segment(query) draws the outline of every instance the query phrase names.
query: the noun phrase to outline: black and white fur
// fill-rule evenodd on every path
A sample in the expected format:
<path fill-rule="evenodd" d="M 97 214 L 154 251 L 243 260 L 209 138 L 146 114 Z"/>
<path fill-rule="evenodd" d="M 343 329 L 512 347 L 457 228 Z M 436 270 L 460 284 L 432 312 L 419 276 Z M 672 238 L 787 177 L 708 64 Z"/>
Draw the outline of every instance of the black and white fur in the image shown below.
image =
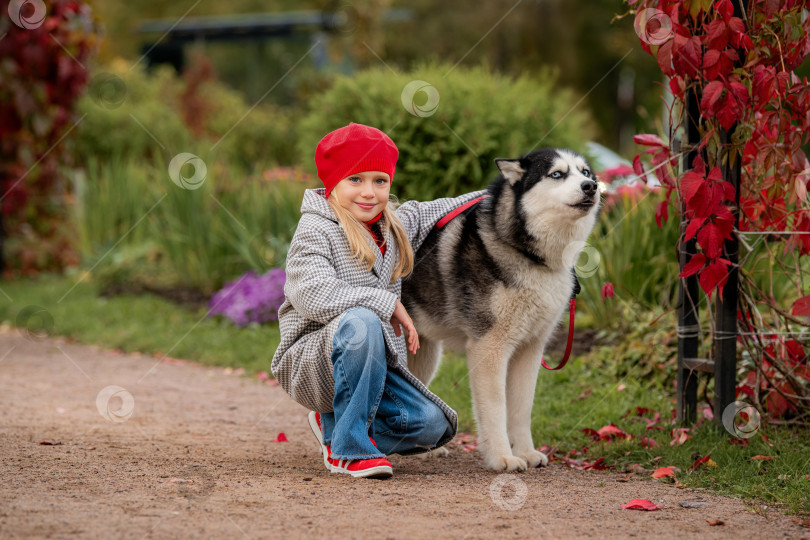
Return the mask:
<path fill-rule="evenodd" d="M 408 369 L 427 386 L 440 363 L 443 343 L 456 350 L 466 351 L 479 443 L 487 469 L 517 471 L 548 464 L 547 456 L 535 449 L 530 429 L 535 387 L 543 351 L 567 307 L 575 284 L 574 265 L 595 223 L 600 203 L 595 175 L 584 157 L 568 149 L 541 149 L 517 159 L 495 159 L 501 173 L 488 188 L 488 197 L 440 229 L 433 229 L 416 254 L 414 272 L 403 281 L 403 302 L 420 336 L 420 350 L 408 356 Z"/>

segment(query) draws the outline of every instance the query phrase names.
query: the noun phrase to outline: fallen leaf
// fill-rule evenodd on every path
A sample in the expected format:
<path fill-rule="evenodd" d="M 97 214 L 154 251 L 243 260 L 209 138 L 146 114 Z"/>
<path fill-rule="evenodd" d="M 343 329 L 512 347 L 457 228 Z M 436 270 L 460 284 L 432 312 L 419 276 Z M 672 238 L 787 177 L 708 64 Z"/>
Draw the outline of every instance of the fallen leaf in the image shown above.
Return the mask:
<path fill-rule="evenodd" d="M 672 439 L 669 446 L 681 445 L 693 436 L 688 434 L 689 428 L 674 428 L 671 433 Z"/>
<path fill-rule="evenodd" d="M 674 478 L 675 476 L 674 470 L 675 466 L 670 466 L 668 467 L 662 467 L 657 469 L 653 472 L 652 477 L 657 479 L 670 477 Z"/>
<path fill-rule="evenodd" d="M 727 439 L 729 443 L 735 445 L 742 446 L 746 446 L 749 444 L 749 440 L 747 439 L 738 438 L 734 437 L 734 438 Z"/>
<path fill-rule="evenodd" d="M 725 524 L 726 523 L 722 520 L 717 520 L 713 521 L 707 520 L 705 521 L 711 526 L 721 526 Z"/>
<path fill-rule="evenodd" d="M 592 390 L 593 389 L 589 388 L 583 392 L 576 397 L 576 398 L 572 399 L 572 402 L 588 398 L 592 395 Z"/>
<path fill-rule="evenodd" d="M 591 428 L 585 428 L 580 431 L 593 438 L 593 440 L 597 441 L 600 440 L 600 436 L 598 432 L 595 430 Z"/>
<path fill-rule="evenodd" d="M 793 518 L 795 519 L 791 519 L 792 522 L 802 527 L 809 528 L 810 528 L 810 521 L 803 521 Z"/>
<path fill-rule="evenodd" d="M 625 390 L 626 389 L 626 385 L 622 383 L 617 386 L 616 390 L 620 392 Z"/>
<path fill-rule="evenodd" d="M 641 446 L 646 449 L 650 449 L 656 447 L 660 446 L 659 445 L 654 439 L 647 437 L 643 437 L 641 440 Z"/>
<path fill-rule="evenodd" d="M 771 460 L 772 458 L 773 457 L 762 455 L 757 455 L 752 457 L 751 456 L 750 460 Z"/>
<path fill-rule="evenodd" d="M 258 380 L 263 381 L 269 380 L 270 378 L 269 374 L 264 371 L 260 371 L 262 372 L 258 372 L 256 376 L 257 376 Z"/>
<path fill-rule="evenodd" d="M 613 438 L 618 437 L 628 440 L 632 439 L 632 435 L 625 432 L 613 424 L 609 424 L 596 431 L 598 435 L 601 440 L 613 440 Z"/>
<path fill-rule="evenodd" d="M 38 443 L 41 445 L 61 445 L 64 443 L 60 442 L 54 442 L 46 441 L 42 441 Z"/>
<path fill-rule="evenodd" d="M 640 499 L 633 499 L 629 503 L 621 505 L 621 509 L 630 509 L 650 511 L 661 510 L 659 509 L 663 508 L 657 505 L 648 500 Z"/>
<path fill-rule="evenodd" d="M 288 442 L 288 440 L 284 432 L 280 432 L 277 437 L 275 441 L 276 442 Z"/>
<path fill-rule="evenodd" d="M 706 455 L 706 456 L 698 458 L 689 468 L 691 470 L 699 468 L 701 465 L 708 464 L 709 460 L 711 462 L 710 455 Z"/>

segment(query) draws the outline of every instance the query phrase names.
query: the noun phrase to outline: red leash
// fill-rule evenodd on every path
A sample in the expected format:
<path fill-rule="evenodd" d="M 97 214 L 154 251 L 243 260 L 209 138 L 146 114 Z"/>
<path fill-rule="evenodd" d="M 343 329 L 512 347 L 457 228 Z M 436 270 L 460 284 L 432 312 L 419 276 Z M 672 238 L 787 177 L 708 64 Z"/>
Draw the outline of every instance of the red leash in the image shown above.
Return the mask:
<path fill-rule="evenodd" d="M 569 328 L 567 342 L 564 356 L 560 364 L 555 367 L 551 367 L 546 363 L 545 358 L 541 359 L 541 363 L 544 368 L 550 370 L 558 370 L 563 368 L 568 361 L 572 348 L 574 329 L 575 307 L 575 298 L 571 298 L 569 302 Z"/>
<path fill-rule="evenodd" d="M 569 359 L 572 348 L 573 341 L 575 310 L 575 298 L 571 298 L 569 302 L 569 329 L 566 347 L 563 359 L 559 365 L 555 367 L 549 367 L 544 358 L 540 359 L 543 367 L 549 370 L 557 370 L 561 369 L 565 366 Z M 488 195 L 483 195 L 468 202 L 452 211 L 436 223 L 436 228 L 442 228 L 450 221 L 464 211 L 478 203 Z M 579 289 L 577 288 L 574 294 L 578 293 Z"/>

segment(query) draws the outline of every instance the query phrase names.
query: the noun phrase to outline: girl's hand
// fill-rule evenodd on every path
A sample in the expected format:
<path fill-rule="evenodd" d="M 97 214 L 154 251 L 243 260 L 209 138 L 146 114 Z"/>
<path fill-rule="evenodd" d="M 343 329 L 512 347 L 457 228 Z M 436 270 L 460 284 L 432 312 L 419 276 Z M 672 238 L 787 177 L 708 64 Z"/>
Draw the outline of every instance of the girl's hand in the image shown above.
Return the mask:
<path fill-rule="evenodd" d="M 402 335 L 402 325 L 408 335 L 408 348 L 414 355 L 416 352 L 419 347 L 419 341 L 417 332 L 410 317 L 401 301 L 397 300 L 395 309 L 390 321 L 397 337 Z"/>

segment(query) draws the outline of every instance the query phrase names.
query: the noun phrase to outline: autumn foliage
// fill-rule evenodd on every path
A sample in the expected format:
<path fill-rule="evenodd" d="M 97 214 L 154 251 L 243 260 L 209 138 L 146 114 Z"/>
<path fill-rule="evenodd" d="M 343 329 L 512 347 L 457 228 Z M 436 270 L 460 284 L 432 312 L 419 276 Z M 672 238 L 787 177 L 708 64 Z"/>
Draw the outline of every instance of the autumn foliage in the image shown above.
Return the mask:
<path fill-rule="evenodd" d="M 727 283 L 731 263 L 723 245 L 735 235 L 735 216 L 739 234 L 756 234 L 770 242 L 781 242 L 782 255 L 795 254 L 797 259 L 810 253 L 810 211 L 806 201 L 810 164 L 802 148 L 810 135 L 810 84 L 793 73 L 810 52 L 810 19 L 805 2 L 798 0 L 750 0 L 734 3 L 730 0 L 627 0 L 636 13 L 635 26 L 644 50 L 655 58 L 676 100 L 670 111 L 672 129 L 668 142 L 656 135 L 638 135 L 635 139 L 650 157 L 647 168 L 639 155 L 634 161 L 634 171 L 642 177 L 653 170 L 668 194 L 655 213 L 659 224 L 668 218 L 670 207 L 682 208 L 687 227 L 682 241 L 695 239 L 699 250 L 682 269 L 681 278 L 697 274 L 701 288 L 709 297 Z M 784 336 L 808 324 L 800 318 L 810 315 L 810 297 L 801 292 L 801 267 L 798 261 L 793 269 L 799 296 L 790 309 L 779 305 L 773 294 L 758 289 L 742 275 L 739 323 L 756 367 L 738 389 L 774 416 L 807 416 L 810 406 L 810 374 L 807 369 L 807 355 L 801 344 Z M 673 145 L 676 130 L 684 123 L 685 104 L 691 92 L 699 98 L 700 119 L 691 119 L 699 124 L 701 139 L 697 147 Z M 739 205 L 733 188 L 723 173 L 739 162 L 742 166 Z M 699 151 L 691 170 L 678 172 L 678 161 L 685 152 Z"/>
<path fill-rule="evenodd" d="M 59 270 L 78 261 L 71 247 L 71 235 L 67 228 L 65 204 L 69 190 L 59 169 L 71 157 L 65 148 L 66 136 L 80 119 L 75 118 L 74 105 L 88 83 L 87 62 L 94 52 L 96 31 L 88 5 L 78 1 L 54 0 L 31 2 L 0 0 L 0 138 L 0 189 L 2 220 L 6 244 L 3 248 L 10 272 L 27 274 L 46 269 Z"/>

